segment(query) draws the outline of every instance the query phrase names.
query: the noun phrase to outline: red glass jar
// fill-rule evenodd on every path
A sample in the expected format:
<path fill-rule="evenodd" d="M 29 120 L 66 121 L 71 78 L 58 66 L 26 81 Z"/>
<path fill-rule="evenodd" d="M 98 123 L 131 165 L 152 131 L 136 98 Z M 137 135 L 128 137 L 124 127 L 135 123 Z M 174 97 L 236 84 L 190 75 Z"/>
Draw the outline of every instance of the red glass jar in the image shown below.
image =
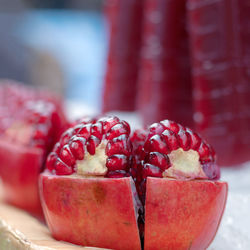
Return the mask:
<path fill-rule="evenodd" d="M 245 161 L 250 160 L 250 63 L 250 6 L 248 1 L 220 0 L 216 1 L 208 0 L 204 1 L 200 0 L 188 0 L 188 12 L 190 27 L 191 48 L 193 73 L 194 91 L 194 106 L 195 110 L 194 117 L 197 129 L 214 147 L 218 155 L 218 161 L 220 165 L 234 165 Z"/>
<path fill-rule="evenodd" d="M 141 29 L 143 9 L 143 0 L 110 0 L 105 2 L 105 10 L 110 27 L 110 36 L 108 57 L 103 99 L 103 112 L 114 110 L 131 111 L 135 110 L 135 101 L 137 86 L 138 66 L 141 43 Z"/>
<path fill-rule="evenodd" d="M 145 125 L 165 119 L 171 119 L 191 127 L 193 126 L 192 115 L 192 92 L 189 53 L 188 36 L 186 28 L 186 0 L 146 0 L 145 3 L 143 33 L 143 42 L 140 71 L 139 76 L 138 97 L 137 104 Z"/>

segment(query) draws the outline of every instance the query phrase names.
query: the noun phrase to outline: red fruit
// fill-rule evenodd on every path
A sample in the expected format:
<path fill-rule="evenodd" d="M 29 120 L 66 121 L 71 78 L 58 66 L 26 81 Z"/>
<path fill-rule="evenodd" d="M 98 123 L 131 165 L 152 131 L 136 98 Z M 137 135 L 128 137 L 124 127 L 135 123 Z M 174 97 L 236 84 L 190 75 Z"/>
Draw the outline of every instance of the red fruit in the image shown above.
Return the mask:
<path fill-rule="evenodd" d="M 128 139 L 130 131 L 129 125 L 125 122 L 116 117 L 103 117 L 99 119 L 90 121 L 88 122 L 90 123 L 82 122 L 69 129 L 65 132 L 60 140 L 60 144 L 61 152 L 57 156 L 59 161 L 65 163 L 62 165 L 57 165 L 53 158 L 49 157 L 47 161 L 47 166 L 50 171 L 60 175 L 65 173 L 65 175 L 75 173 L 83 175 L 103 176 L 110 177 L 116 176 L 123 177 L 128 175 L 130 164 L 130 156 L 132 152 L 132 148 L 129 140 Z M 56 154 L 55 150 L 53 150 L 51 154 Z M 93 169 L 90 168 L 94 163 L 95 165 Z M 70 168 L 73 172 L 69 171 Z"/>
<path fill-rule="evenodd" d="M 164 222 L 164 226 L 168 225 L 169 216 L 176 215 L 176 220 L 180 220 L 178 213 L 183 212 L 182 204 L 177 203 L 175 207 L 170 207 L 167 203 L 168 199 L 164 193 L 170 187 L 176 199 L 186 199 L 186 197 L 174 191 L 176 183 L 175 181 L 170 182 L 170 178 L 174 180 L 182 180 L 183 188 L 190 184 L 196 182 L 187 182 L 187 180 L 204 179 L 216 180 L 220 178 L 220 171 L 215 162 L 214 150 L 200 138 L 200 136 L 188 128 L 186 128 L 179 124 L 168 120 L 164 120 L 159 123 L 155 123 L 149 127 L 148 131 L 143 131 L 140 137 L 140 131 L 136 131 L 136 135 L 132 135 L 133 140 L 133 145 L 140 145 L 134 153 L 136 161 L 132 166 L 131 172 L 136 185 L 139 196 L 149 214 L 145 219 L 145 249 L 188 249 L 187 242 L 180 243 L 178 238 L 174 236 L 178 230 L 182 232 L 181 223 L 174 225 L 170 231 L 163 229 L 156 230 L 157 226 Z M 217 218 L 215 223 L 216 227 L 211 228 L 210 236 L 203 242 L 204 245 L 196 244 L 202 248 L 207 247 L 215 234 L 221 217 L 223 213 L 223 208 L 211 212 Z M 142 211 L 138 220 L 141 236 L 144 237 L 144 212 Z M 187 239 L 191 240 L 191 237 L 197 238 L 203 232 L 201 228 L 198 229 L 192 228 L 195 232 L 193 236 L 188 236 L 188 229 L 186 229 Z M 204 190 L 207 190 L 208 194 L 212 196 L 210 193 L 209 182 L 203 181 L 201 185 L 200 190 L 204 185 Z M 160 179 L 153 179 L 156 181 L 148 188 L 148 177 L 164 178 L 164 180 Z M 196 197 L 199 191 L 195 189 L 197 184 L 192 184 L 191 193 Z M 156 189 L 156 198 L 148 197 L 148 193 L 152 189 Z M 225 203 L 227 193 L 225 187 L 222 195 L 220 193 L 223 204 Z M 195 202 L 191 201 L 194 203 L 194 208 L 199 210 L 201 205 L 199 201 Z M 212 215 L 204 214 L 204 221 L 209 220 Z M 155 217 L 151 218 L 151 213 L 155 213 Z M 158 188 L 158 181 L 163 185 Z M 186 203 L 191 202 L 189 196 Z M 157 199 L 161 200 L 161 202 L 153 202 Z M 168 206 L 172 211 L 169 215 Z M 216 185 L 226 185 L 218 182 Z M 214 194 L 215 200 L 218 194 Z M 206 200 L 206 205 L 210 201 Z M 198 224 L 193 226 L 198 228 Z M 194 213 L 190 210 L 190 214 Z"/>
<path fill-rule="evenodd" d="M 4 197 L 6 201 L 39 216 L 42 215 L 38 193 L 38 189 L 37 182 L 39 173 L 44 169 L 44 163 L 47 155 L 67 125 L 63 112 L 55 100 L 51 101 L 49 100 L 51 97 L 19 84 L 11 84 L 9 83 L 1 85 L 1 90 L 3 94 L 3 98 L 0 102 L 0 112 L 3 117 L 0 121 L 0 175 L 2 179 L 4 190 Z M 52 166 L 57 160 L 53 154 L 50 157 L 52 163 L 48 168 L 52 169 Z M 57 144 L 56 153 L 60 150 Z M 70 160 L 68 156 L 66 160 Z"/>
<path fill-rule="evenodd" d="M 218 229 L 222 217 L 226 202 L 228 189 L 227 183 L 223 182 L 199 181 L 187 181 L 163 179 L 149 177 L 147 180 L 146 203 L 145 208 L 145 219 L 144 250 L 176 249 L 191 249 L 195 250 L 206 249 L 212 241 Z"/>
<path fill-rule="evenodd" d="M 33 147 L 27 147 L 16 144 L 2 138 L 0 138 L 0 175 L 2 180 L 3 186 L 3 193 L 5 201 L 28 211 L 35 215 L 40 216 L 42 215 L 42 212 L 38 192 L 38 188 L 37 183 L 38 177 L 41 171 L 42 165 L 44 161 L 44 153 L 42 149 Z"/>
<path fill-rule="evenodd" d="M 224 211 L 227 195 L 227 184 L 222 182 L 210 180 L 219 178 L 219 170 L 214 159 L 214 153 L 211 149 L 199 136 L 188 129 L 169 121 L 164 121 L 159 125 L 155 124 L 148 130 L 138 130 L 129 138 L 129 131 L 126 124 L 115 117 L 113 118 L 103 118 L 90 123 L 89 136 L 82 137 L 73 129 L 68 132 L 73 135 L 65 143 L 60 145 L 61 151 L 57 155 L 58 145 L 49 156 L 47 162 L 47 170 L 40 177 L 40 192 L 43 209 L 50 230 L 55 238 L 86 246 L 102 247 L 112 249 L 141 249 L 139 233 L 145 250 L 170 249 L 206 249 L 214 237 Z M 78 149 L 83 147 L 82 156 L 83 160 L 78 160 Z M 87 143 L 94 138 L 99 142 L 96 144 Z M 102 134 L 90 134 L 94 131 L 102 131 Z M 67 152 L 70 148 L 75 148 L 75 152 Z M 77 141 L 76 146 L 72 147 L 72 141 Z M 144 208 L 138 198 L 138 195 L 145 206 Z M 112 122 L 113 126 L 109 126 L 107 120 Z M 91 149 L 87 146 L 91 144 Z"/>
<path fill-rule="evenodd" d="M 52 234 L 57 240 L 61 240 L 85 246 L 90 246 L 121 250 L 135 250 L 140 249 L 140 240 L 137 226 L 136 217 L 138 207 L 134 206 L 136 202 L 132 187 L 134 185 L 131 177 L 115 179 L 111 178 L 77 178 L 69 176 L 59 176 L 43 173 L 40 178 L 40 188 L 41 200 L 48 226 Z"/>
<path fill-rule="evenodd" d="M 136 136 L 132 136 L 134 145 L 140 143 L 140 150 L 134 153 L 140 156 L 134 158 L 140 158 L 142 165 L 148 167 L 148 163 L 152 165 L 151 169 L 156 169 L 154 167 L 158 168 L 158 171 L 154 170 L 144 172 L 143 176 L 161 177 L 197 179 L 212 179 L 214 180 L 219 178 L 219 169 L 215 163 L 214 151 L 212 150 L 211 146 L 201 139 L 199 135 L 192 131 L 192 130 L 172 121 L 166 120 L 156 123 L 155 123 L 149 127 L 148 132 L 143 131 L 142 135 L 143 139 L 140 139 L 139 131 L 136 132 Z M 180 165 L 180 160 L 188 166 L 183 170 L 176 168 L 177 164 Z M 138 167 L 138 160 L 133 167 Z M 194 164 L 196 164 L 195 169 L 197 170 L 192 169 Z M 212 164 L 203 165 L 206 163 L 214 163 Z M 138 182 L 136 187 L 140 186 Z"/>
<path fill-rule="evenodd" d="M 110 171 L 121 170 L 127 170 L 129 166 L 128 162 L 128 158 L 124 155 L 120 154 L 122 155 L 113 155 L 110 157 L 108 159 L 106 163 L 107 166 Z"/>

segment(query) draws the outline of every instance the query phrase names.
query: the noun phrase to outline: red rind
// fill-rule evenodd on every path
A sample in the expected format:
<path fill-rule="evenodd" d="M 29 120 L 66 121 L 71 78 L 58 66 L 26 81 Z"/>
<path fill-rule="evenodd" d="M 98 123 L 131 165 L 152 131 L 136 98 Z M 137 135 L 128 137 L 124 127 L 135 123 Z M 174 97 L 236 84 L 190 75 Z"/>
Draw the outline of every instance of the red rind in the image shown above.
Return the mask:
<path fill-rule="evenodd" d="M 135 208 L 133 202 L 132 177 L 115 179 L 103 178 L 77 178 L 73 176 L 57 176 L 46 173 L 42 173 L 39 180 L 41 201 L 47 223 L 54 238 L 85 246 L 91 246 L 109 248 L 119 250 L 126 250 L 141 249 Z"/>
<path fill-rule="evenodd" d="M 43 150 L 39 149 L 39 148 L 21 147 L 5 140 L 0 138 L 0 174 L 2 181 L 4 189 L 4 199 L 8 202 L 20 208 L 24 209 L 37 216 L 42 216 L 42 211 L 39 199 L 38 185 L 37 181 L 40 173 L 43 160 L 44 159 Z"/>
<path fill-rule="evenodd" d="M 145 213 L 145 233 L 144 250 L 172 249 L 190 249 L 195 250 L 206 249 L 214 238 L 221 220 L 226 203 L 228 188 L 227 183 L 214 181 L 184 181 L 147 177 L 147 183 Z"/>

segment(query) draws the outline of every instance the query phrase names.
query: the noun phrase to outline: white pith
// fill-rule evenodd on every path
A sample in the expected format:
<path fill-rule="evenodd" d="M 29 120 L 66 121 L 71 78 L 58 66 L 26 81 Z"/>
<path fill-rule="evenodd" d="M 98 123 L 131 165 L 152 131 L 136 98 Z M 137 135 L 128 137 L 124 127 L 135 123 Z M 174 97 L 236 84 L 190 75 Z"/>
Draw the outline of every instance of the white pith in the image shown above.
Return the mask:
<path fill-rule="evenodd" d="M 103 141 L 96 147 L 94 155 L 89 154 L 86 150 L 83 160 L 78 160 L 76 163 L 76 172 L 78 175 L 87 176 L 105 176 L 108 170 L 106 166 L 107 155 L 105 154 L 105 150 L 107 143 L 107 141 Z"/>
<path fill-rule="evenodd" d="M 181 179 L 203 179 L 207 178 L 207 177 L 203 170 L 199 160 L 199 153 L 191 149 L 187 151 L 185 151 L 181 148 L 178 149 L 173 151 L 168 155 L 170 160 L 171 166 L 170 168 L 166 169 L 163 173 L 163 177 L 167 177 Z"/>
<path fill-rule="evenodd" d="M 23 144 L 25 144 L 29 143 L 31 137 L 33 132 L 33 130 L 31 126 L 27 124 L 17 121 L 11 125 L 5 132 L 5 136 L 6 134 L 7 138 L 11 138 L 17 142 L 19 142 Z"/>

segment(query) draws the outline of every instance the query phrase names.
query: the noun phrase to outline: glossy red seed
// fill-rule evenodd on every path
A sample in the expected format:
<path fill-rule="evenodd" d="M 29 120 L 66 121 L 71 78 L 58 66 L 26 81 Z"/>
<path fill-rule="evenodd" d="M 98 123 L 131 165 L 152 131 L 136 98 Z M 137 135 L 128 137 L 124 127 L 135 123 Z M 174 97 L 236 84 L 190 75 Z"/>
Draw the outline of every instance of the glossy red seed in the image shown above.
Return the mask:
<path fill-rule="evenodd" d="M 83 160 L 84 158 L 84 152 L 85 154 L 84 146 L 86 141 L 85 138 L 76 137 L 70 142 L 69 146 L 72 153 L 76 159 L 77 160 Z"/>
<path fill-rule="evenodd" d="M 116 154 L 123 154 L 129 156 L 131 153 L 131 146 L 129 145 L 128 138 L 126 135 L 122 135 L 120 136 L 115 138 L 111 141 L 109 141 L 106 148 L 106 152 L 107 156 L 110 156 Z"/>
<path fill-rule="evenodd" d="M 96 147 L 100 144 L 100 140 L 96 137 L 92 135 L 91 135 L 88 140 L 87 143 L 87 152 L 88 150 L 89 154 L 94 155 L 96 150 Z"/>
<path fill-rule="evenodd" d="M 123 134 L 127 134 L 128 135 L 129 133 L 128 128 L 124 126 L 124 125 L 120 123 L 121 124 L 117 124 L 112 127 L 109 131 L 106 136 L 107 139 L 110 140 L 114 139 L 114 138 L 119 136 Z"/>
<path fill-rule="evenodd" d="M 160 134 L 164 131 L 164 126 L 160 123 L 156 123 L 152 124 L 149 128 L 149 134 L 148 136 L 149 138 L 153 136 L 153 135 Z"/>
<path fill-rule="evenodd" d="M 114 155 L 110 156 L 107 160 L 106 166 L 109 170 L 110 171 L 120 170 L 124 170 L 128 169 L 129 165 L 128 167 L 128 160 L 126 156 L 124 155 Z"/>
<path fill-rule="evenodd" d="M 101 122 L 97 122 L 97 123 L 92 124 L 90 131 L 91 135 L 95 136 L 96 137 L 100 140 L 102 140 L 103 134 L 102 124 Z"/>
<path fill-rule="evenodd" d="M 187 127 L 186 131 L 190 136 L 190 148 L 194 150 L 197 150 L 199 147 L 202 141 L 199 135 L 188 128 Z"/>
<path fill-rule="evenodd" d="M 79 134 L 77 133 L 83 128 L 84 124 L 78 124 L 74 126 L 73 129 L 74 130 L 73 135 Z"/>
<path fill-rule="evenodd" d="M 175 133 L 169 129 L 165 129 L 162 134 L 162 138 L 163 138 L 167 145 L 171 152 L 172 151 L 178 149 L 180 146 L 178 139 Z"/>
<path fill-rule="evenodd" d="M 211 154 L 210 155 L 210 150 L 207 144 L 203 142 L 202 142 L 198 150 L 198 152 L 200 156 L 200 161 L 205 162 L 211 160 L 210 156 Z"/>
<path fill-rule="evenodd" d="M 78 135 L 85 138 L 86 139 L 88 139 L 90 135 L 90 132 L 92 124 L 87 124 L 83 126 L 82 126 L 81 130 L 80 128 L 77 134 Z"/>
<path fill-rule="evenodd" d="M 147 162 L 153 165 L 157 166 L 163 171 L 167 169 L 171 166 L 170 163 L 170 161 L 167 155 L 162 154 L 158 152 L 150 152 L 148 158 Z"/>
<path fill-rule="evenodd" d="M 175 122 L 168 120 L 164 120 L 159 123 L 161 124 L 166 128 L 170 129 L 172 131 L 177 134 L 181 128 L 182 129 L 184 128 L 179 124 Z"/>
<path fill-rule="evenodd" d="M 149 176 L 152 177 L 162 177 L 162 170 L 158 167 L 148 163 L 147 163 L 145 164 L 144 165 L 142 171 L 142 176 L 144 179 Z"/>
<path fill-rule="evenodd" d="M 98 120 L 98 121 L 102 122 L 103 126 L 103 133 L 107 133 L 112 127 L 120 122 L 119 118 L 115 117 L 105 117 Z"/>
<path fill-rule="evenodd" d="M 69 147 L 69 145 L 64 145 L 62 149 L 61 150 L 60 155 L 60 159 L 69 166 L 73 166 L 75 163 L 75 158 L 71 151 Z"/>
<path fill-rule="evenodd" d="M 190 134 L 184 130 L 182 128 L 178 133 L 177 135 L 180 146 L 184 151 L 188 151 L 190 149 L 191 145 L 191 141 Z"/>
<path fill-rule="evenodd" d="M 68 166 L 59 159 L 58 158 L 55 164 L 55 170 L 57 175 L 69 175 L 73 173 L 73 169 L 72 168 Z"/>
<path fill-rule="evenodd" d="M 130 138 L 131 142 L 132 141 L 134 149 L 135 148 L 137 148 L 137 146 L 142 145 L 144 144 L 147 138 L 147 136 L 148 132 L 145 130 L 141 129 L 137 129 L 137 131 L 136 129 Z"/>
<path fill-rule="evenodd" d="M 60 139 L 60 144 L 63 145 L 67 144 L 68 143 L 70 139 L 73 134 L 73 131 L 75 131 L 71 128 L 69 128 L 69 129 L 65 131 L 62 135 Z"/>
<path fill-rule="evenodd" d="M 165 142 L 161 137 L 161 136 L 157 134 L 157 135 L 152 136 L 149 140 L 149 145 L 148 145 L 150 153 L 151 152 L 159 152 L 163 154 L 168 154 L 169 152 L 169 148 L 168 148 L 166 143 Z"/>

